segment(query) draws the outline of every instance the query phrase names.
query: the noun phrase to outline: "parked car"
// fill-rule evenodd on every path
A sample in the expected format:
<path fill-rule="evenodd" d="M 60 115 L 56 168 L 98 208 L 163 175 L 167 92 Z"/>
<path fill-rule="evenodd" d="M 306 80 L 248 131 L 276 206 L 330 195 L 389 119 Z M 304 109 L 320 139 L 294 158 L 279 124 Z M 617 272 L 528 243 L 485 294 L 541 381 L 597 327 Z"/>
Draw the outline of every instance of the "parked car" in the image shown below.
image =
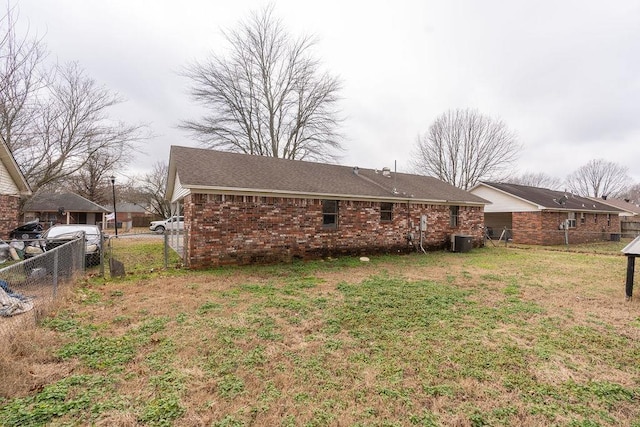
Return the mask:
<path fill-rule="evenodd" d="M 158 233 L 161 234 L 165 232 L 165 230 L 174 230 L 172 229 L 183 230 L 184 228 L 184 217 L 182 216 L 176 217 L 178 216 L 174 216 L 165 220 L 155 221 L 151 221 L 149 229 Z"/>
<path fill-rule="evenodd" d="M 27 240 L 35 239 L 39 238 L 42 234 L 44 230 L 43 226 L 39 222 L 38 220 L 34 220 L 26 223 L 12 230 L 9 235 L 10 239 Z"/>
<path fill-rule="evenodd" d="M 62 225 L 54 225 L 43 233 L 42 238 L 42 244 L 44 251 L 49 250 L 80 237 L 84 233 L 86 245 L 85 249 L 86 265 L 98 265 L 100 262 L 100 255 L 102 251 L 102 233 L 98 226 L 94 225 L 80 224 L 64 224 Z"/>

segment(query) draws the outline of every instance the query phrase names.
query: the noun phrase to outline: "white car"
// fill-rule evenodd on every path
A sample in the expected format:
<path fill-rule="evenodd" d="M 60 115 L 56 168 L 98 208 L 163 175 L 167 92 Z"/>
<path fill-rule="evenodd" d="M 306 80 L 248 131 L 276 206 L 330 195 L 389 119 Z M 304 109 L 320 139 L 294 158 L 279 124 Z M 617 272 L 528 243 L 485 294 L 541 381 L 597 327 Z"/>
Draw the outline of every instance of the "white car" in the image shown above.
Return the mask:
<path fill-rule="evenodd" d="M 159 234 L 163 234 L 167 230 L 177 230 L 182 231 L 184 228 L 184 217 L 182 216 L 178 217 L 174 216 L 165 220 L 155 221 L 151 221 L 149 229 Z"/>

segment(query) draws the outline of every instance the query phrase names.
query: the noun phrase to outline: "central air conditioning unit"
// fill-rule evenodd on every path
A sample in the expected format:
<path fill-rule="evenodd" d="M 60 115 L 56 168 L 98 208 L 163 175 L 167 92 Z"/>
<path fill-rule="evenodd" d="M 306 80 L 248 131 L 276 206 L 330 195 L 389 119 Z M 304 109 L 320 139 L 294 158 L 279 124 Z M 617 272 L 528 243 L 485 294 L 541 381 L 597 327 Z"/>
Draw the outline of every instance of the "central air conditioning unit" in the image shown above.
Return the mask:
<path fill-rule="evenodd" d="M 473 240 L 472 236 L 453 234 L 451 236 L 451 252 L 470 252 L 473 246 Z"/>

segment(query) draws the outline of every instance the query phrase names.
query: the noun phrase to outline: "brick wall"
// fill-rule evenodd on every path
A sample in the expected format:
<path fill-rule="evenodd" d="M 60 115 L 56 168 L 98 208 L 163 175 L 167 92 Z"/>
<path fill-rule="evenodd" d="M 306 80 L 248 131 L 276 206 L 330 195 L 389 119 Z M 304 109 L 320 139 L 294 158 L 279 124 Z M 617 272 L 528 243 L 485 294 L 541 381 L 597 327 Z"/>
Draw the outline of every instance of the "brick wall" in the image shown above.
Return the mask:
<path fill-rule="evenodd" d="M 565 231 L 558 228 L 567 217 L 567 212 L 514 212 L 512 215 L 513 243 L 544 245 L 560 245 L 565 244 Z M 584 223 L 581 219 L 581 212 L 576 212 L 576 228 L 569 228 L 569 243 L 571 244 L 610 240 L 612 233 L 620 233 L 620 217 L 614 214 L 609 215 L 605 214 L 584 213 Z"/>
<path fill-rule="evenodd" d="M 4 239 L 8 239 L 10 231 L 17 227 L 19 224 L 19 219 L 20 199 L 18 196 L 6 195 L 0 195 L 0 236 Z"/>
<path fill-rule="evenodd" d="M 419 220 L 422 213 L 427 215 L 427 232 L 423 242 L 424 249 L 444 248 L 452 233 L 472 235 L 476 246 L 482 242 L 483 209 L 479 207 L 459 207 L 459 226 L 455 228 L 449 227 L 450 215 L 449 206 L 398 203 L 394 204 L 391 222 L 383 222 L 380 218 L 380 203 L 359 201 L 339 201 L 339 226 L 335 229 L 324 228 L 322 224 L 322 200 L 314 199 L 279 198 L 205 194 L 191 194 L 184 199 L 185 227 L 188 235 L 187 250 L 187 263 L 192 269 L 227 264 L 269 263 L 347 254 L 364 255 L 415 251 L 419 242 Z M 414 235 L 411 241 L 407 237 L 410 232 Z"/>

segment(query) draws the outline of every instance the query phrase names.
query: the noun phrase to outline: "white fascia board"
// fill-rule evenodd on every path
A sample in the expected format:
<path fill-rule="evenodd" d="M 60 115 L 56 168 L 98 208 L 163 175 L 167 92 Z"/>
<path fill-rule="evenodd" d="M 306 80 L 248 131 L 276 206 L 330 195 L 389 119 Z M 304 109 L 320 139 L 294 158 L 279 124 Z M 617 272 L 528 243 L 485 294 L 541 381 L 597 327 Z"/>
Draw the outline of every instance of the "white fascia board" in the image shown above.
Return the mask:
<path fill-rule="evenodd" d="M 604 210 L 585 209 L 575 208 L 555 208 L 551 209 L 547 208 L 543 212 L 560 212 L 562 213 L 567 212 L 571 212 L 599 214 L 605 214 L 618 215 L 621 213 L 618 211 L 614 211 L 616 212 Z"/>
<path fill-rule="evenodd" d="M 537 212 L 545 209 L 545 207 L 533 202 L 500 189 L 495 188 L 483 183 L 481 183 L 472 188 L 470 192 L 475 195 L 492 202 L 491 206 L 485 207 L 485 212 L 489 213 L 508 212 Z M 514 200 L 513 204 L 510 200 Z M 496 194 L 498 198 L 495 197 Z"/>
<path fill-rule="evenodd" d="M 484 206 L 484 203 L 446 200 L 428 199 L 420 199 L 408 197 L 397 197 L 363 196 L 327 193 L 312 193 L 289 191 L 276 191 L 265 189 L 239 188 L 218 187 L 191 185 L 185 187 L 191 193 L 216 194 L 222 194 L 267 197 L 303 198 L 310 199 L 320 199 L 343 200 L 383 202 L 436 204 L 449 205 Z"/>
<path fill-rule="evenodd" d="M 173 189 L 171 195 L 170 202 L 175 203 L 182 199 L 190 193 L 189 188 L 182 187 L 179 176 L 176 172 L 175 176 Z"/>

